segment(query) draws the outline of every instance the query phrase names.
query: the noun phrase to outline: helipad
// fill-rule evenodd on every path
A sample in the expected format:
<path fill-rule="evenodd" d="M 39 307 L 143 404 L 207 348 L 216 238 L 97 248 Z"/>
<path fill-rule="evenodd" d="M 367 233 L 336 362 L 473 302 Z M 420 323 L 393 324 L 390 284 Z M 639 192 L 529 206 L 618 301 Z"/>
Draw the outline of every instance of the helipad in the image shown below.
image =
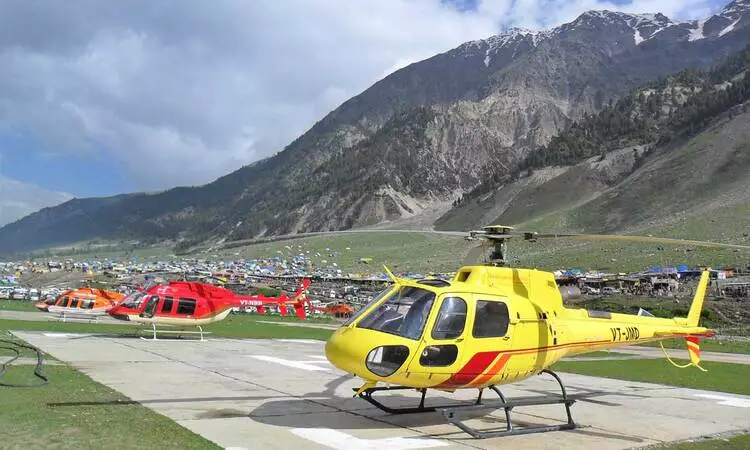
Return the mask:
<path fill-rule="evenodd" d="M 447 422 L 438 412 L 409 415 L 389 415 L 352 396 L 352 388 L 358 386 L 358 381 L 331 366 L 323 356 L 323 342 L 307 340 L 246 340 L 214 339 L 203 342 L 184 340 L 146 341 L 134 338 L 114 338 L 46 333 L 16 332 L 19 337 L 79 369 L 95 380 L 111 387 L 225 448 L 242 449 L 416 449 L 420 448 L 615 449 L 641 447 L 662 442 L 678 441 L 746 429 L 750 423 L 750 397 L 569 374 L 560 374 L 570 393 L 579 400 L 572 407 L 574 420 L 582 427 L 577 430 L 477 440 Z M 554 379 L 538 376 L 519 384 L 501 387 L 506 396 L 512 398 L 556 394 L 558 389 Z M 560 405 L 520 408 L 514 414 L 519 424 L 555 424 L 564 421 L 564 411 Z M 504 427 L 504 415 L 500 411 L 471 420 L 476 428 Z M 476 390 L 428 397 L 428 403 L 474 398 Z M 385 403 L 400 405 L 417 394 L 407 393 L 381 397 Z M 57 407 L 76 407 L 72 402 Z M 74 346 L 67 339 L 76 339 Z"/>

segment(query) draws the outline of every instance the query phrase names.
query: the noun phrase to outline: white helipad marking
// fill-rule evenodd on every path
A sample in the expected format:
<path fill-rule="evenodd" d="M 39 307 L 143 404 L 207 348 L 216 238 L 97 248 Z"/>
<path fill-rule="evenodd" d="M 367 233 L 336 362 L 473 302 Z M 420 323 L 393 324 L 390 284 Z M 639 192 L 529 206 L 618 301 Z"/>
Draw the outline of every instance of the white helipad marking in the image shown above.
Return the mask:
<path fill-rule="evenodd" d="M 309 371 L 328 371 L 328 368 L 320 367 L 313 365 L 321 363 L 326 361 L 293 361 L 275 357 L 262 355 L 245 355 L 245 356 L 269 362 L 271 362 L 283 365 L 290 367 L 301 369 Z"/>
<path fill-rule="evenodd" d="M 43 333 L 44 336 L 49 337 L 78 337 L 91 336 L 90 334 L 78 333 Z"/>
<path fill-rule="evenodd" d="M 277 341 L 286 342 L 298 343 L 311 344 L 321 344 L 324 342 L 322 341 L 317 340 L 301 339 L 284 339 L 278 338 L 280 339 L 276 339 Z"/>
<path fill-rule="evenodd" d="M 361 439 L 336 430 L 324 428 L 297 428 L 290 431 L 299 436 L 317 443 L 339 450 L 379 450 L 383 449 L 396 450 L 401 450 L 440 447 L 447 446 L 447 442 L 426 438 L 408 438 L 400 437 L 377 439 Z"/>
<path fill-rule="evenodd" d="M 695 396 L 705 398 L 716 400 L 719 400 L 718 404 L 723 405 L 744 408 L 750 408 L 750 399 L 746 398 L 733 397 L 729 396 L 708 394 L 694 394 Z"/>

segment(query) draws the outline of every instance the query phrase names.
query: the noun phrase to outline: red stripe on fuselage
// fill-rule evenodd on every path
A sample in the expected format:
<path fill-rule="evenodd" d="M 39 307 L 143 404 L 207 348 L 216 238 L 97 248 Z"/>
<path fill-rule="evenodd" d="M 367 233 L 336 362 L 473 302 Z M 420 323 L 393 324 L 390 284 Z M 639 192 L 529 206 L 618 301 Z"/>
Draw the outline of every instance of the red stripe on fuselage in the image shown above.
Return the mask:
<path fill-rule="evenodd" d="M 495 358 L 500 352 L 498 351 L 491 351 L 489 352 L 480 352 L 474 355 L 458 372 L 454 374 L 447 380 L 435 387 L 456 387 L 467 384 L 479 375 L 493 362 Z"/>
<path fill-rule="evenodd" d="M 480 376 L 470 384 L 475 385 L 480 385 L 488 381 L 495 376 L 498 372 L 502 370 L 505 365 L 510 358 L 511 354 L 505 352 L 491 368 L 486 374 Z"/>
<path fill-rule="evenodd" d="M 569 347 L 606 344 L 613 341 L 602 341 L 594 341 L 579 343 L 573 343 L 542 347 L 500 351 L 479 352 L 472 357 L 460 370 L 445 381 L 434 387 L 437 388 L 453 388 L 468 384 L 477 377 L 481 375 L 494 360 L 498 354 L 503 353 L 503 355 L 496 365 L 499 372 L 512 354 L 521 354 L 536 353 Z M 507 357 L 503 363 L 498 367 L 498 363 Z M 494 372 L 489 378 L 495 375 L 498 372 Z"/>

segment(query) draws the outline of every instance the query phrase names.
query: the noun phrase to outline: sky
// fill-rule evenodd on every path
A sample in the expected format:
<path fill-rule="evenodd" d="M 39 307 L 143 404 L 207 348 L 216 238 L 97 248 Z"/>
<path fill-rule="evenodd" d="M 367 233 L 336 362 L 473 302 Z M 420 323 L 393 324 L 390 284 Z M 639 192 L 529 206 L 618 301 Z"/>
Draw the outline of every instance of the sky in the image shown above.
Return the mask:
<path fill-rule="evenodd" d="M 0 224 L 73 197 L 103 196 L 136 191 L 157 191 L 179 186 L 203 184 L 280 150 L 341 103 L 397 69 L 455 47 L 466 41 L 489 37 L 507 27 L 548 28 L 570 21 L 586 10 L 605 9 L 633 12 L 661 12 L 672 18 L 685 20 L 707 17 L 728 0 L 382 0 L 130 0 L 124 3 L 95 0 L 8 0 L 0 3 Z"/>

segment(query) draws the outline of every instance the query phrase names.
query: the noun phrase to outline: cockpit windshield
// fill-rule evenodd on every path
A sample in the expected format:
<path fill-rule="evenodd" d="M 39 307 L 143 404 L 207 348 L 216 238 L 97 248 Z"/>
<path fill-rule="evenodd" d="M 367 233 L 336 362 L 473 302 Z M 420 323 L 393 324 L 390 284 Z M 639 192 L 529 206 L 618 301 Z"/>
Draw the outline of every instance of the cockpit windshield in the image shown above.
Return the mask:
<path fill-rule="evenodd" d="M 342 326 L 347 326 L 355 321 L 366 311 L 373 305 L 379 302 L 387 295 L 393 290 L 393 286 L 389 286 L 383 290 L 379 293 L 371 300 L 368 303 L 358 310 L 342 323 Z"/>
<path fill-rule="evenodd" d="M 138 309 L 142 303 L 147 297 L 149 295 L 139 291 L 137 291 L 130 294 L 124 298 L 120 305 L 126 308 L 134 309 Z"/>
<path fill-rule="evenodd" d="M 358 327 L 389 333 L 414 340 L 418 340 L 421 336 L 430 310 L 435 299 L 435 293 L 424 289 L 407 286 L 401 286 L 393 293 L 390 298 L 367 315 L 358 323 Z"/>

